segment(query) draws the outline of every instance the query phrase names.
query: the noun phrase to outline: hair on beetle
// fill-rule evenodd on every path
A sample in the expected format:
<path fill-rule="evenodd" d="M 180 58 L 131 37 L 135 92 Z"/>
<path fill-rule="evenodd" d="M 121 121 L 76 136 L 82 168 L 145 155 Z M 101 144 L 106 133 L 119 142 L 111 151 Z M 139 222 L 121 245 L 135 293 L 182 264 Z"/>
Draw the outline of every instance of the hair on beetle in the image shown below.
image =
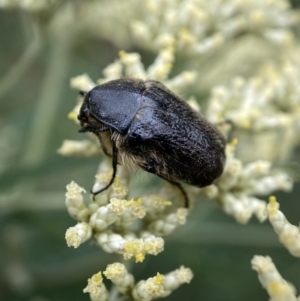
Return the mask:
<path fill-rule="evenodd" d="M 100 190 L 93 192 L 94 196 L 111 186 L 116 176 L 117 164 L 123 164 L 133 168 L 139 168 L 156 175 L 178 187 L 185 199 L 185 207 L 189 206 L 188 197 L 180 182 L 199 187 L 203 187 L 212 184 L 223 172 L 225 161 L 225 139 L 215 126 L 198 113 L 161 83 L 153 80 L 124 79 L 109 81 L 95 87 L 85 94 L 81 90 L 80 95 L 85 96 L 78 117 L 81 124 L 80 132 L 92 132 L 98 137 L 103 152 L 112 158 L 113 175 L 109 183 Z"/>

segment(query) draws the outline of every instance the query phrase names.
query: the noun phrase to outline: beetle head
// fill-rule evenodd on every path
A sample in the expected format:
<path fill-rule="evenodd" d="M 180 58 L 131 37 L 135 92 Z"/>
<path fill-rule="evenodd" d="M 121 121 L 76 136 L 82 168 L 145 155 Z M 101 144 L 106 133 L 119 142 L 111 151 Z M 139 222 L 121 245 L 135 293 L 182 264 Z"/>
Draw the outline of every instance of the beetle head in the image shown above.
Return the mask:
<path fill-rule="evenodd" d="M 81 126 L 81 130 L 80 128 L 79 132 L 91 132 L 95 133 L 100 131 L 101 129 L 101 123 L 97 120 L 91 115 L 91 111 L 89 108 L 88 101 L 89 95 L 86 95 L 85 99 L 82 105 L 79 113 L 77 117 L 80 122 Z"/>

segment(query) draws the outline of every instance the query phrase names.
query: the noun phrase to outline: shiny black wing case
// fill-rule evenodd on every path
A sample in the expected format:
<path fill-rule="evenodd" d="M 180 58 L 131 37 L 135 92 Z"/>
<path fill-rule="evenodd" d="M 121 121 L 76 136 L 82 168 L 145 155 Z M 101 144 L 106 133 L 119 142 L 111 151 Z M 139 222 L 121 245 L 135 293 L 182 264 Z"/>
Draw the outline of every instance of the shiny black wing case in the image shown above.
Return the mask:
<path fill-rule="evenodd" d="M 140 109 L 133 119 L 129 130 L 125 137 L 123 148 L 129 153 L 135 156 L 140 167 L 146 171 L 157 175 L 171 182 L 175 182 L 182 181 L 200 187 L 206 186 L 212 183 L 216 178 L 220 176 L 223 170 L 225 162 L 225 140 L 218 130 L 210 123 L 199 114 L 193 111 L 188 105 L 159 82 L 149 80 L 144 83 L 146 87 L 142 94 L 142 104 Z"/>

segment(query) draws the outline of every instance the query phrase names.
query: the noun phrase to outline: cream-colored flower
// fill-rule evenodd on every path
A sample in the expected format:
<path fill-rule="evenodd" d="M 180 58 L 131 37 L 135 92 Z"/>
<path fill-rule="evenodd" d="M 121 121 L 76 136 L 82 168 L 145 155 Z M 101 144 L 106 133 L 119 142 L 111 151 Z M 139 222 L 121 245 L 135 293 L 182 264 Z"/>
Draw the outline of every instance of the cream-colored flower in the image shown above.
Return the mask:
<path fill-rule="evenodd" d="M 176 289 L 181 285 L 185 283 L 190 283 L 193 277 L 193 273 L 192 273 L 191 269 L 181 266 L 180 268 L 165 275 L 164 276 L 164 290 L 163 297 L 165 297 L 169 295 Z"/>
<path fill-rule="evenodd" d="M 261 256 L 255 255 L 251 262 L 252 268 L 257 271 L 259 280 L 264 288 L 266 289 L 272 301 L 296 301 L 298 300 L 294 293 L 296 293 L 295 289 L 292 285 L 282 278 L 271 259 L 269 256 Z"/>
<path fill-rule="evenodd" d="M 144 66 L 141 61 L 141 57 L 139 53 L 127 53 L 124 51 L 120 51 L 119 54 L 120 58 L 120 62 L 122 63 L 125 68 L 127 77 L 132 77 L 136 78 L 138 76 L 139 78 L 146 79 L 147 76 L 146 73 Z"/>
<path fill-rule="evenodd" d="M 110 196 L 111 198 L 115 198 L 122 199 L 127 197 L 128 193 L 128 176 L 124 182 L 124 177 L 122 177 L 123 181 L 117 176 L 114 181 L 113 185 L 112 186 L 112 190 Z"/>
<path fill-rule="evenodd" d="M 86 192 L 83 188 L 78 185 L 73 181 L 71 183 L 66 186 L 67 190 L 65 203 L 67 208 L 70 215 L 70 216 L 79 221 L 86 221 L 89 217 L 89 211 L 84 203 L 82 193 Z"/>
<path fill-rule="evenodd" d="M 195 83 L 197 79 L 198 73 L 195 71 L 184 71 L 178 75 L 166 81 L 165 83 L 170 90 L 176 92 L 174 93 L 178 93 L 187 87 Z"/>
<path fill-rule="evenodd" d="M 91 238 L 92 233 L 92 229 L 89 223 L 79 223 L 73 227 L 70 227 L 66 232 L 65 238 L 66 238 L 67 245 L 70 247 L 78 248 L 80 245 L 86 241 Z"/>
<path fill-rule="evenodd" d="M 147 75 L 148 73 L 149 78 L 154 78 L 159 81 L 163 81 L 167 79 L 170 71 L 172 67 L 172 64 L 175 58 L 174 57 L 174 51 L 173 47 L 168 47 L 161 50 L 156 58 L 153 63 L 147 70 Z"/>
<path fill-rule="evenodd" d="M 126 200 L 112 199 L 111 199 L 109 204 L 104 206 L 99 207 L 91 216 L 89 221 L 94 230 L 98 231 L 102 231 L 106 229 L 110 225 L 114 223 L 117 219 L 118 215 L 120 215 L 124 212 L 126 208 L 125 205 L 127 201 Z"/>
<path fill-rule="evenodd" d="M 298 132 L 298 123 L 300 119 L 300 90 L 297 82 L 294 78 L 299 78 L 300 74 L 299 70 L 300 62 L 299 57 L 294 57 L 292 52 L 288 52 L 279 62 L 269 62 L 263 65 L 260 71 L 255 75 L 248 79 L 238 77 L 232 80 L 231 85 L 215 87 L 209 100 L 206 115 L 209 120 L 213 122 L 218 122 L 224 119 L 231 120 L 234 124 L 234 134 L 238 137 L 240 142 L 237 149 L 237 155 L 249 162 L 250 161 L 257 158 L 271 161 L 286 160 L 291 154 L 294 147 L 299 143 Z M 252 144 L 252 149 L 246 146 Z"/>
<path fill-rule="evenodd" d="M 136 262 L 143 262 L 144 259 L 146 254 L 149 254 L 156 255 L 162 251 L 163 251 L 164 246 L 164 242 L 162 238 L 158 237 L 151 236 L 151 237 L 142 238 L 138 239 L 131 239 L 125 242 L 123 247 L 124 253 L 123 252 L 124 258 L 125 259 L 129 259 L 133 257 L 135 257 Z"/>
<path fill-rule="evenodd" d="M 253 214 L 257 217 L 260 222 L 263 222 L 267 218 L 265 214 L 266 204 L 263 200 L 243 194 L 224 193 L 221 197 L 222 206 L 224 211 L 228 214 L 233 216 L 238 222 L 244 224 L 248 222 Z"/>
<path fill-rule="evenodd" d="M 125 207 L 126 207 L 122 215 L 119 215 L 117 220 L 115 224 L 117 227 L 121 227 L 124 228 L 130 226 L 135 220 L 144 218 L 146 214 L 146 210 L 144 206 L 142 204 L 142 198 L 137 199 L 136 201 L 132 200 L 128 201 L 125 203 Z"/>
<path fill-rule="evenodd" d="M 147 254 L 156 255 L 162 251 L 164 247 L 164 242 L 162 238 L 149 234 L 145 234 L 141 235 L 141 238 L 137 238 L 134 233 L 129 232 L 124 235 L 117 234 L 110 231 L 106 231 L 95 234 L 95 238 L 98 245 L 102 247 L 105 252 L 112 253 L 112 252 L 122 254 L 126 260 L 134 257 L 137 262 L 142 262 Z"/>
<path fill-rule="evenodd" d="M 164 291 L 164 276 L 158 273 L 155 277 L 150 278 L 146 280 L 139 281 L 135 286 L 132 292 L 132 297 L 133 295 L 134 300 L 145 301 L 149 301 L 154 299 L 163 295 Z"/>
<path fill-rule="evenodd" d="M 143 47 L 155 49 L 160 49 L 166 45 L 175 44 L 176 48 L 186 54 L 200 55 L 212 52 L 226 41 L 234 38 L 241 33 L 250 32 L 264 37 L 270 41 L 282 45 L 289 45 L 293 39 L 293 34 L 289 27 L 299 22 L 299 16 L 295 11 L 291 9 L 288 1 L 259 1 L 247 0 L 243 1 L 235 0 L 225 1 L 213 0 L 208 2 L 204 0 L 187 0 L 183 1 L 177 0 L 164 0 L 160 1 L 158 6 L 157 2 L 148 0 L 144 3 L 142 16 L 137 20 L 132 21 L 131 26 L 132 31 L 137 41 Z"/>
<path fill-rule="evenodd" d="M 165 208 L 172 205 L 172 202 L 166 199 L 165 199 L 158 194 L 154 195 L 155 194 L 150 194 L 152 195 L 145 196 L 141 199 L 143 199 L 143 204 L 147 211 L 147 217 L 150 218 L 152 217 L 154 219 L 158 214 L 158 216 L 163 212 Z"/>
<path fill-rule="evenodd" d="M 94 88 L 96 84 L 95 84 L 89 76 L 88 74 L 84 73 L 84 74 L 74 77 L 70 80 L 70 86 L 74 89 L 76 89 L 80 91 L 87 92 Z"/>
<path fill-rule="evenodd" d="M 119 234 L 114 233 L 110 231 L 103 231 L 103 232 L 95 234 L 96 243 L 106 252 L 109 253 L 117 253 L 121 254 L 123 253 L 124 245 L 126 241 L 124 237 Z"/>
<path fill-rule="evenodd" d="M 113 282 L 119 292 L 125 294 L 130 291 L 133 287 L 134 283 L 134 278 L 132 274 L 128 273 L 124 264 L 119 263 L 117 262 L 118 263 L 109 264 L 106 269 L 103 273 L 105 276 Z"/>
<path fill-rule="evenodd" d="M 281 242 L 288 250 L 292 255 L 296 257 L 300 257 L 300 231 L 298 226 L 295 226 L 289 223 L 285 216 L 279 209 L 279 204 L 274 196 L 269 197 L 269 203 L 267 206 L 267 213 L 269 220 L 272 225 L 274 230 L 278 236 Z"/>
<path fill-rule="evenodd" d="M 120 60 L 116 60 L 115 62 L 110 64 L 105 68 L 104 68 L 102 72 L 105 77 L 106 78 L 112 80 L 118 79 L 122 77 L 122 73 L 123 67 L 122 63 Z M 101 84 L 105 82 L 105 80 L 100 80 L 102 81 L 97 81 L 97 84 Z"/>
<path fill-rule="evenodd" d="M 57 151 L 59 154 L 64 156 L 87 157 L 98 156 L 100 153 L 100 149 L 99 145 L 96 144 L 89 140 L 73 141 L 75 140 L 64 140 L 62 145 Z"/>
<path fill-rule="evenodd" d="M 103 283 L 103 279 L 100 271 L 98 273 L 92 276 L 92 277 L 88 279 L 88 283 L 87 287 L 82 291 L 85 293 L 89 293 L 92 301 L 107 301 L 108 297 L 108 293 L 106 288 L 104 284 Z"/>
<path fill-rule="evenodd" d="M 166 215 L 161 218 L 154 221 L 149 225 L 149 230 L 156 235 L 159 235 L 163 236 L 168 235 L 174 231 L 174 229 L 181 225 L 185 224 L 187 215 L 188 213 L 188 209 L 184 208 L 179 208 L 175 211 L 177 212 L 171 213 Z"/>

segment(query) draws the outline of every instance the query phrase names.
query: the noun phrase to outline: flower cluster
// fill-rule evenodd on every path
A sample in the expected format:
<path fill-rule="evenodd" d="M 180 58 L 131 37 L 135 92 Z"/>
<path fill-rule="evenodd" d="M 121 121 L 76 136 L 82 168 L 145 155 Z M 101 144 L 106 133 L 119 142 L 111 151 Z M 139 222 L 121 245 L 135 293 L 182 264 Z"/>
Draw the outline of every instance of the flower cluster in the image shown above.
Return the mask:
<path fill-rule="evenodd" d="M 171 45 L 160 50 L 153 63 L 146 69 L 143 64 L 139 53 L 127 53 L 124 51 L 119 51 L 119 59 L 115 60 L 113 63 L 108 65 L 103 71 L 104 77 L 97 80 L 96 83 L 101 84 L 107 81 L 124 77 L 123 76 L 143 79 L 145 80 L 150 78 L 154 80 L 163 81 L 168 88 L 178 93 L 181 92 L 189 86 L 196 82 L 197 74 L 195 71 L 185 71 L 170 79 L 168 77 L 172 69 L 173 63 L 175 59 L 174 49 Z M 83 91 L 89 91 L 95 84 L 86 73 L 81 76 L 76 77 L 71 80 L 71 87 Z"/>
<path fill-rule="evenodd" d="M 114 263 L 108 265 L 106 269 L 103 273 L 108 279 L 110 279 L 115 286 L 118 292 L 131 295 L 133 300 L 145 301 L 149 301 L 159 297 L 166 297 L 174 290 L 184 283 L 189 283 L 193 277 L 192 271 L 188 268 L 183 267 L 183 266 L 176 270 L 165 275 L 157 274 L 157 275 L 146 280 L 142 280 L 136 283 L 132 274 L 129 273 L 124 265 L 120 263 Z M 91 300 L 96 301 L 107 301 L 107 291 L 102 281 L 103 279 L 100 271 L 88 280 L 88 284 L 84 291 L 90 293 Z"/>
<path fill-rule="evenodd" d="M 102 193 L 91 198 L 88 205 L 85 204 L 82 194 L 85 190 L 72 181 L 67 187 L 66 200 L 66 204 L 69 214 L 79 223 L 68 229 L 66 233 L 66 239 L 69 246 L 77 247 L 82 243 L 89 239 L 92 235 L 98 245 L 105 251 L 109 253 L 115 252 L 123 255 L 125 259 L 135 258 L 136 262 L 142 262 L 147 254 L 156 255 L 162 251 L 164 247 L 164 240 L 159 236 L 169 235 L 177 227 L 185 223 L 188 210 L 184 208 L 171 209 L 166 212 L 165 208 L 170 207 L 171 203 L 159 196 L 165 194 L 162 188 L 158 195 L 148 195 L 135 200 L 127 200 L 128 196 L 128 183 L 129 175 L 125 167 L 119 167 L 116 179 L 111 187 Z M 93 189 L 95 191 L 103 187 L 109 182 L 112 172 L 108 167 L 107 162 L 103 162 L 100 166 Z M 135 223 L 134 232 L 130 229 Z"/>
<path fill-rule="evenodd" d="M 137 40 L 143 47 L 159 49 L 171 44 L 176 44 L 178 49 L 195 55 L 201 55 L 207 53 L 220 46 L 226 40 L 247 32 L 253 32 L 269 40 L 280 44 L 285 43 L 289 43 L 293 38 L 293 34 L 290 28 L 293 24 L 299 22 L 299 15 L 292 10 L 288 1 L 280 0 L 274 1 L 244 0 L 246 1 L 232 0 L 228 1 L 214 0 L 210 1 L 200 0 L 188 0 L 184 1 L 176 0 L 166 0 L 160 1 L 149 0 L 145 1 L 143 18 L 132 22 L 131 27 L 134 34 Z"/>
<path fill-rule="evenodd" d="M 210 121 L 215 122 L 219 122 L 225 119 L 233 121 L 235 127 L 234 134 L 239 138 L 241 147 L 238 151 L 238 155 L 246 160 L 249 160 L 259 156 L 260 159 L 277 160 L 283 160 L 288 158 L 294 148 L 299 142 L 298 133 L 300 121 L 300 89 L 297 80 L 300 76 L 300 62 L 299 58 L 291 56 L 283 57 L 280 63 L 268 63 L 263 66 L 258 74 L 247 80 L 241 77 L 235 78 L 229 86 L 220 86 L 213 89 L 211 98 L 208 103 L 207 116 Z M 249 144 L 250 143 L 255 147 L 249 148 L 244 146 Z M 274 149 L 274 146 L 279 144 L 282 147 Z M 258 148 L 258 153 L 252 150 Z"/>
<path fill-rule="evenodd" d="M 137 262 L 142 262 L 147 254 L 156 255 L 163 251 L 164 243 L 162 236 L 170 234 L 177 227 L 185 223 L 188 210 L 183 208 L 171 208 L 171 202 L 162 197 L 168 193 L 168 188 L 163 188 L 155 195 L 148 195 L 136 200 L 127 200 L 129 175 L 125 167 L 119 167 L 115 182 L 110 188 L 95 197 L 91 197 L 90 202 L 86 205 L 82 195 L 86 191 L 73 182 L 67 186 L 66 203 L 69 214 L 79 222 L 66 231 L 66 239 L 68 246 L 76 248 L 89 239 L 93 237 L 96 244 L 106 252 L 122 254 L 125 260 L 132 258 Z M 123 264 L 119 263 L 108 265 L 104 275 L 113 282 L 119 293 L 132 295 L 133 300 L 151 300 L 158 297 L 165 297 L 182 284 L 190 282 L 193 276 L 191 270 L 183 267 L 164 276 L 158 273 L 155 277 L 135 283 L 133 275 L 129 274 Z M 102 281 L 101 271 L 88 280 L 88 286 L 83 290 L 90 294 L 91 300 L 107 300 L 108 293 Z M 110 179 L 112 172 L 106 161 L 100 165 L 93 191 L 106 185 Z M 167 206 L 171 210 L 166 210 Z"/>

